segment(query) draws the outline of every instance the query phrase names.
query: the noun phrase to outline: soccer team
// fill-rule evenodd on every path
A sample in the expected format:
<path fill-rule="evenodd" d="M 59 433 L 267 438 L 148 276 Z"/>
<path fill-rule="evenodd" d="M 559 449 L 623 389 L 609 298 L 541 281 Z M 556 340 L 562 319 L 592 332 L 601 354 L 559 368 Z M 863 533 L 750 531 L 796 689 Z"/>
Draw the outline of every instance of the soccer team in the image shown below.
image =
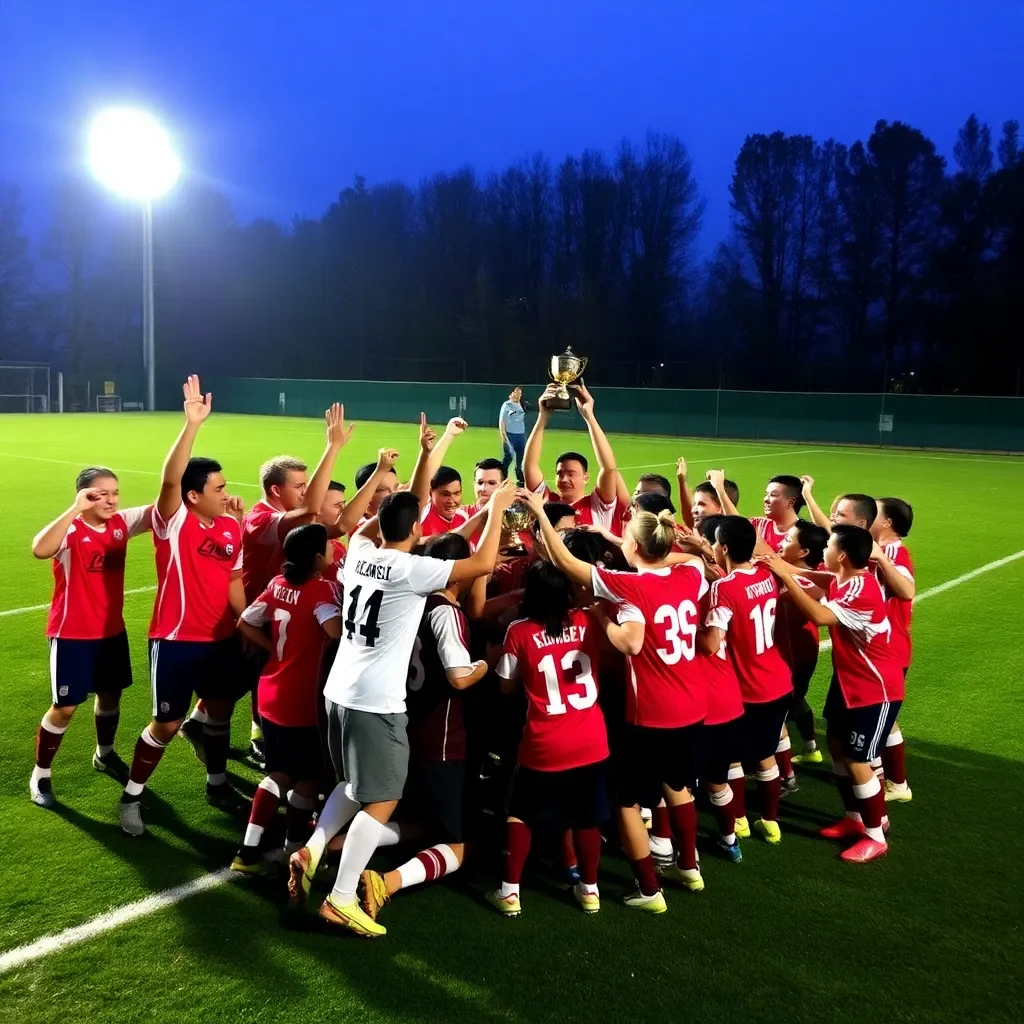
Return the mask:
<path fill-rule="evenodd" d="M 399 890 L 451 874 L 474 848 L 487 849 L 488 822 L 503 819 L 501 884 L 487 899 L 504 916 L 521 914 L 520 883 L 532 844 L 549 842 L 583 912 L 599 911 L 598 875 L 603 843 L 616 835 L 637 882 L 624 904 L 652 914 L 666 911 L 662 879 L 695 892 L 704 888 L 697 851 L 697 801 L 705 798 L 717 826 L 716 849 L 730 863 L 743 860 L 739 840 L 753 835 L 780 844 L 779 799 L 798 789 L 794 764 L 822 762 L 806 693 L 819 656 L 819 627 L 828 627 L 833 671 L 824 711 L 833 775 L 846 815 L 820 835 L 843 842 L 842 860 L 868 862 L 888 852 L 886 801 L 910 801 L 898 717 L 911 656 L 910 616 L 915 584 L 905 539 L 913 511 L 902 499 L 843 494 L 826 515 L 814 500 L 812 478 L 778 475 L 768 480 L 762 517 L 740 516 L 738 488 L 717 469 L 690 489 L 685 459 L 676 465 L 682 524 L 666 477 L 646 473 L 629 492 L 584 385 L 574 391 L 599 467 L 592 486 L 586 457 L 567 451 L 555 459 L 555 488 L 548 489 L 541 464 L 549 391 L 524 448 L 520 488 L 505 477 L 511 460 L 484 459 L 474 468 L 474 503 L 463 504 L 461 476 L 443 458 L 467 424 L 455 417 L 439 438 L 421 415 L 417 456 L 408 484 L 399 485 L 397 451 L 386 449 L 356 473 L 352 497 L 332 477 L 337 455 L 353 436 L 339 404 L 326 411 L 326 449 L 310 477 L 297 459 L 275 457 L 261 467 L 262 498 L 248 511 L 230 494 L 219 462 L 191 454 L 213 402 L 192 376 L 183 387 L 185 422 L 163 465 L 159 492 L 153 505 L 120 510 L 116 473 L 92 466 L 78 475 L 76 503 L 34 538 L 33 555 L 53 561 L 54 591 L 48 625 L 52 701 L 39 728 L 29 796 L 42 807 L 55 806 L 51 766 L 75 710 L 93 693 L 97 743 L 92 765 L 125 783 L 118 814 L 125 833 L 143 835 L 142 796 L 170 741 L 180 732 L 206 766 L 206 800 L 230 812 L 245 806 L 228 780 L 229 726 L 236 703 L 252 694 L 251 756 L 264 769 L 231 870 L 259 876 L 287 864 L 289 896 L 303 904 L 319 869 L 338 859 L 335 883 L 318 911 L 324 920 L 367 937 L 385 934 L 380 912 Z M 122 609 L 127 540 L 146 531 L 153 535 L 158 582 L 148 639 L 153 718 L 138 737 L 129 766 L 113 751 L 122 691 L 133 681 Z M 401 843 L 423 848 L 383 875 L 367 867 L 376 849 Z M 511 534 L 504 513 L 515 500 L 530 507 L 532 527 Z M 758 818 L 748 818 L 746 778 L 756 778 Z M 787 722 L 800 736 L 803 750 L 794 756 Z"/>

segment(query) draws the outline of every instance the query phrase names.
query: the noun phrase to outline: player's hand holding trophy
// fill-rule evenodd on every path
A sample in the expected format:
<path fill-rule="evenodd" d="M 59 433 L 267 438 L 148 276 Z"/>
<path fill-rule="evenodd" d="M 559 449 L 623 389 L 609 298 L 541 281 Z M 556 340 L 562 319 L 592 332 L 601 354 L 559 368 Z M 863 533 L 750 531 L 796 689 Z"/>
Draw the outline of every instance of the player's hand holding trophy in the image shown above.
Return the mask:
<path fill-rule="evenodd" d="M 564 411 L 573 408 L 567 386 L 581 377 L 588 363 L 587 357 L 574 354 L 570 346 L 562 354 L 551 356 L 547 369 L 552 385 L 545 392 L 540 401 L 541 406 L 550 411 Z"/>

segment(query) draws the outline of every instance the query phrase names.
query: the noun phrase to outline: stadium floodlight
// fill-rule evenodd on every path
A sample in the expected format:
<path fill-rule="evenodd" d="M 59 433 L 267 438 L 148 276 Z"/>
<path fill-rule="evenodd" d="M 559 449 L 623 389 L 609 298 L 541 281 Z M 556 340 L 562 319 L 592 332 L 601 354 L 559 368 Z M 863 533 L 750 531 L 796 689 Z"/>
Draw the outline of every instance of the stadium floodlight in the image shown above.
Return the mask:
<path fill-rule="evenodd" d="M 147 408 L 155 411 L 155 357 L 153 279 L 152 202 L 171 190 L 181 174 L 182 166 L 166 133 L 155 118 L 146 111 L 129 108 L 110 108 L 99 113 L 91 124 L 88 142 L 89 164 L 96 178 L 106 187 L 120 196 L 143 201 L 143 359 L 147 374 Z"/>

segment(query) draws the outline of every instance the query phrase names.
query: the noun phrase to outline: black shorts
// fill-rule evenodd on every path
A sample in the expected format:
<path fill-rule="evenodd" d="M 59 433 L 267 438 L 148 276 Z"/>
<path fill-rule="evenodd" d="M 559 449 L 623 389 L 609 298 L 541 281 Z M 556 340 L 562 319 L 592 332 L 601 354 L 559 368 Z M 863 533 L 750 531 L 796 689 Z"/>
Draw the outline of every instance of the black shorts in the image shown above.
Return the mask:
<path fill-rule="evenodd" d="M 772 701 L 761 703 L 744 703 L 743 727 L 744 733 L 744 761 L 751 764 L 773 757 L 779 745 L 781 734 L 792 700 L 791 693 Z"/>
<path fill-rule="evenodd" d="M 605 774 L 605 761 L 588 765 L 556 771 L 542 771 L 518 766 L 512 780 L 506 810 L 508 816 L 521 819 L 533 828 L 549 825 L 580 829 L 597 827 L 608 819 L 609 813 Z"/>
<path fill-rule="evenodd" d="M 408 812 L 411 817 L 427 826 L 431 837 L 447 843 L 463 843 L 465 839 L 464 813 L 467 773 L 465 760 L 444 761 L 410 761 L 409 773 L 401 803 L 403 816 Z"/>
<path fill-rule="evenodd" d="M 896 720 L 903 701 L 886 702 L 855 708 L 847 708 L 840 689 L 834 677 L 826 699 L 824 715 L 827 721 L 827 736 L 841 744 L 844 758 L 849 761 L 867 763 L 880 757 L 891 729 Z"/>
<path fill-rule="evenodd" d="M 84 702 L 89 693 L 119 693 L 132 684 L 132 673 L 127 633 L 123 631 L 113 636 L 94 640 L 51 638 L 49 642 L 49 659 L 52 703 L 57 707 L 76 706 Z"/>
<path fill-rule="evenodd" d="M 249 647 L 240 645 L 240 655 L 239 667 L 242 674 L 242 678 L 239 685 L 253 694 L 257 691 L 260 677 L 269 657 L 269 652 L 259 647 Z"/>
<path fill-rule="evenodd" d="M 263 716 L 261 722 L 264 738 L 266 760 L 265 769 L 267 773 L 282 772 L 294 781 L 320 779 L 325 772 L 318 727 L 306 727 L 284 726 L 270 721 Z"/>
<path fill-rule="evenodd" d="M 153 716 L 158 721 L 169 722 L 184 718 L 188 711 L 193 693 L 200 698 L 236 701 L 250 689 L 241 662 L 241 647 L 235 636 L 223 640 L 206 642 L 169 640 L 150 640 L 150 668 L 153 697 Z"/>
<path fill-rule="evenodd" d="M 619 771 L 619 806 L 627 807 L 639 804 L 643 807 L 655 807 L 663 797 L 663 786 L 677 792 L 688 787 L 691 791 L 696 788 L 701 738 L 704 723 L 698 722 L 687 726 L 675 728 L 657 728 L 627 724 L 624 728 Z"/>
<path fill-rule="evenodd" d="M 817 657 L 812 660 L 804 661 L 793 667 L 791 674 L 794 689 L 791 699 L 790 710 L 794 709 L 805 699 L 809 689 L 810 683 L 815 671 L 817 663 Z"/>
<path fill-rule="evenodd" d="M 741 716 L 727 722 L 704 727 L 701 738 L 700 769 L 699 774 L 701 783 L 709 783 L 719 785 L 728 783 L 728 772 L 731 765 L 742 761 L 744 746 L 743 717 Z"/>

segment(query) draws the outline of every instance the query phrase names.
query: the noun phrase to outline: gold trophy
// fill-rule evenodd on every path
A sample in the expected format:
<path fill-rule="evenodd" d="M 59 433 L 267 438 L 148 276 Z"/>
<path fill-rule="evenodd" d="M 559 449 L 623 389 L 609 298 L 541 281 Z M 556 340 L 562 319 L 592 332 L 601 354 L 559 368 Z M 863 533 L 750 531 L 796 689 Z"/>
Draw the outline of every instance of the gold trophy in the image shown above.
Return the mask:
<path fill-rule="evenodd" d="M 554 396 L 549 396 L 543 399 L 542 403 L 548 410 L 568 410 L 573 407 L 566 385 L 571 384 L 581 377 L 588 363 L 587 357 L 574 354 L 570 346 L 564 352 L 551 358 L 548 367 L 548 374 L 551 381 L 559 386 Z"/>
<path fill-rule="evenodd" d="M 525 502 L 517 501 L 508 506 L 502 515 L 502 528 L 509 534 L 511 543 L 501 549 L 505 555 L 518 556 L 528 554 L 518 535 L 529 527 L 534 515 Z"/>

